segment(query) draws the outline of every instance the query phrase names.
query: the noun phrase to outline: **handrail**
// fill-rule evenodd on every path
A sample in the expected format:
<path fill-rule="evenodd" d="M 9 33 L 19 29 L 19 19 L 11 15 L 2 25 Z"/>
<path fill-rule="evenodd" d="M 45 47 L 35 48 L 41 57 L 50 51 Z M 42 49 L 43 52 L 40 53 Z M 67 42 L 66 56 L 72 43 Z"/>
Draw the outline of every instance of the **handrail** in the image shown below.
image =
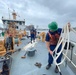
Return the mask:
<path fill-rule="evenodd" d="M 76 65 L 72 62 L 70 58 L 68 57 L 63 53 L 64 56 L 69 60 L 72 65 L 76 68 Z"/>

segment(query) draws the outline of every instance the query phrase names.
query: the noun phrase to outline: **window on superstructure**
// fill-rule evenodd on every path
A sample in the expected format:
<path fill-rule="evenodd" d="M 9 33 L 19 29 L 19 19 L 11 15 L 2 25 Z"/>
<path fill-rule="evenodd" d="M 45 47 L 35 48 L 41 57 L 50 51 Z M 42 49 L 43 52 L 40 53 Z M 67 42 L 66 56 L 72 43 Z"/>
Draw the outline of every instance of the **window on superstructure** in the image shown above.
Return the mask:
<path fill-rule="evenodd" d="M 17 29 L 20 27 L 16 26 L 16 30 Z"/>
<path fill-rule="evenodd" d="M 20 25 L 22 25 L 22 22 L 19 22 Z"/>

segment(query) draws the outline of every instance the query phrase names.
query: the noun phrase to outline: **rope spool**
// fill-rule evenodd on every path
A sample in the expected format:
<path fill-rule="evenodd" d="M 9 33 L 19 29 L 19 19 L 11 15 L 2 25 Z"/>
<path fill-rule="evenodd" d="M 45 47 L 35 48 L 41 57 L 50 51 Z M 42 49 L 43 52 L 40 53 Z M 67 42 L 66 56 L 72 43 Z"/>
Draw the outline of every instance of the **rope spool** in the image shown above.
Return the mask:
<path fill-rule="evenodd" d="M 40 35 L 43 43 L 44 41 L 45 43 L 45 32 L 41 32 Z"/>
<path fill-rule="evenodd" d="M 0 46 L 0 51 L 3 51 L 4 49 L 4 47 L 2 46 Z"/>
<path fill-rule="evenodd" d="M 14 40 L 15 44 L 19 44 L 19 38 L 15 37 Z"/>

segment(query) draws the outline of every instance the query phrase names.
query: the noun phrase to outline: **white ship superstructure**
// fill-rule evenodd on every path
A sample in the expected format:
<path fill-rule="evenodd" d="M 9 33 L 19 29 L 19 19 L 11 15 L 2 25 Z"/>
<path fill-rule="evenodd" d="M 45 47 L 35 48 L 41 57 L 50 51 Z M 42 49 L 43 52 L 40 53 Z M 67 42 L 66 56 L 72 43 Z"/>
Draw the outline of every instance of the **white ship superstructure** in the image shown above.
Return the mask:
<path fill-rule="evenodd" d="M 17 13 L 16 15 L 15 11 L 12 13 L 13 19 L 9 18 L 10 19 L 7 19 L 3 17 L 2 18 L 4 28 L 7 29 L 9 24 L 12 23 L 14 23 L 16 25 L 16 29 L 19 30 L 24 30 L 25 28 L 25 18 L 24 20 L 20 20 L 16 19 Z"/>

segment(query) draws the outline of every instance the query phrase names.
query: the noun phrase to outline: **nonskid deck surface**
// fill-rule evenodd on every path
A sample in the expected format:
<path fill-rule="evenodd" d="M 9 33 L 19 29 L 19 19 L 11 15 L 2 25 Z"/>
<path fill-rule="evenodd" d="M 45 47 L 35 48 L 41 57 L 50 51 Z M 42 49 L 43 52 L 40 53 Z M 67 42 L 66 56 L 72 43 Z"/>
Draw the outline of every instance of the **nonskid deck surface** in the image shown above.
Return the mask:
<path fill-rule="evenodd" d="M 23 49 L 18 53 L 14 53 L 12 56 L 13 60 L 12 59 L 12 64 L 10 72 L 10 75 L 55 75 L 59 75 L 59 73 L 57 74 L 54 72 L 55 66 L 55 64 L 53 64 L 51 68 L 48 70 L 46 70 L 46 68 L 48 57 L 48 51 L 47 51 L 45 43 L 41 42 L 41 41 L 33 43 L 34 44 L 29 43 L 30 47 L 32 44 L 37 51 L 35 54 L 36 55 L 32 57 L 26 56 L 26 58 L 24 59 L 20 58 L 25 54 L 26 50 L 26 46 L 25 49 L 23 47 L 27 45 L 30 40 L 28 39 L 25 40 L 22 40 L 22 43 L 20 47 Z M 60 66 L 61 68 L 62 75 L 75 75 L 68 66 L 66 68 L 63 64 Z M 36 66 L 35 65 L 36 62 L 38 62 L 42 64 L 41 68 L 39 68 Z M 35 47 L 34 45 L 35 43 Z"/>

